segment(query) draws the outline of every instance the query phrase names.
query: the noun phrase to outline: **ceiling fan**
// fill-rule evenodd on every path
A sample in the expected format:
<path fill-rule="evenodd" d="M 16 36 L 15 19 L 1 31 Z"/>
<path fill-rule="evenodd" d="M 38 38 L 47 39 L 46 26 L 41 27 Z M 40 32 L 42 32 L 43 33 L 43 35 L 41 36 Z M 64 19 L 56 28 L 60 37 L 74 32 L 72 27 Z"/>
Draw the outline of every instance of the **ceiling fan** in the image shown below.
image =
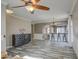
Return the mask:
<path fill-rule="evenodd" d="M 34 13 L 34 10 L 38 10 L 37 9 L 41 10 L 45 10 L 45 11 L 49 10 L 49 8 L 45 6 L 40 5 L 36 4 L 41 0 L 20 0 L 24 2 L 24 5 L 12 7 L 13 8 L 25 7 L 26 9 L 32 13 Z"/>

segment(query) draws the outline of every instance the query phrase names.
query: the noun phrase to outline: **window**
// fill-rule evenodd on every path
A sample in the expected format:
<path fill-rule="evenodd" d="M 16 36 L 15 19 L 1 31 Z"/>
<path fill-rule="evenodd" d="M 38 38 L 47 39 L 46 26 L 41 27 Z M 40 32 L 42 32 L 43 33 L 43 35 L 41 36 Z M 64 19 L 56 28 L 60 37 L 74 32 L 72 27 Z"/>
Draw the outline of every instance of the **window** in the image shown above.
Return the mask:
<path fill-rule="evenodd" d="M 60 33 L 65 33 L 65 27 L 57 27 L 57 31 L 55 32 Z"/>

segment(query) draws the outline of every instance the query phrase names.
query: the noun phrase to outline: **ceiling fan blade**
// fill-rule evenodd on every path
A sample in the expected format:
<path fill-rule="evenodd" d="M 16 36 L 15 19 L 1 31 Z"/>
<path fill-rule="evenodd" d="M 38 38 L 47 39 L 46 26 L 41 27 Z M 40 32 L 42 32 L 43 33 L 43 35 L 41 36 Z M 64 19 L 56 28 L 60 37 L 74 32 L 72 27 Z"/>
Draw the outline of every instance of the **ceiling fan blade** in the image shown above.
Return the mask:
<path fill-rule="evenodd" d="M 17 6 L 11 8 L 17 8 L 27 6 L 25 5 L 20 5 L 22 6 Z"/>
<path fill-rule="evenodd" d="M 46 11 L 50 9 L 49 8 L 45 6 L 39 5 L 33 5 L 31 6 L 35 9 L 46 10 Z"/>
<path fill-rule="evenodd" d="M 35 4 L 39 2 L 41 0 L 31 0 L 32 3 Z"/>

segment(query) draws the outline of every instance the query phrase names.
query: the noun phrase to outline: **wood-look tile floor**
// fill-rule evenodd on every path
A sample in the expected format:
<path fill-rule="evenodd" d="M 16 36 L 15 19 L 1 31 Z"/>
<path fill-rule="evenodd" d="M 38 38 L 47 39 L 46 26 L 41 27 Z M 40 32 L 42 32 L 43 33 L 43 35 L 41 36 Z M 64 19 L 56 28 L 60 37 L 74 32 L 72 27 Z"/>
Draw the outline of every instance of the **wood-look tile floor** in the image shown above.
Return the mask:
<path fill-rule="evenodd" d="M 24 45 L 16 48 L 12 48 L 8 49 L 9 56 L 11 56 L 11 57 L 15 55 L 20 55 L 20 56 L 25 58 L 26 59 L 77 59 L 74 52 L 72 48 L 70 48 L 67 44 L 69 43 L 62 43 L 62 45 L 60 41 L 60 43 L 55 43 L 49 40 L 35 40 L 31 42 L 32 43 L 26 44 Z"/>

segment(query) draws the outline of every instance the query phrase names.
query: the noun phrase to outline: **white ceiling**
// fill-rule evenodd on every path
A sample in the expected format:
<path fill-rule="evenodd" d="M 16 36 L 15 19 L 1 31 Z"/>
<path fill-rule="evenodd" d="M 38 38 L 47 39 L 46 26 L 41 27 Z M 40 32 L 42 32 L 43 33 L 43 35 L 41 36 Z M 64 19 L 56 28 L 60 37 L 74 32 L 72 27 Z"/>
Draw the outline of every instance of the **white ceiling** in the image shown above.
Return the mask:
<path fill-rule="evenodd" d="M 14 15 L 21 17 L 25 19 L 29 19 L 29 20 L 33 21 L 37 20 L 35 21 L 40 20 L 48 20 L 53 18 L 53 16 L 58 19 L 60 20 L 62 18 L 67 18 L 69 15 L 73 5 L 73 1 L 75 0 L 41 0 L 39 3 L 39 4 L 44 5 L 49 7 L 50 9 L 51 10 L 47 11 L 36 10 L 34 14 L 32 14 L 25 9 L 24 7 L 20 8 L 15 8 L 13 9 L 14 13 Z M 14 6 L 22 5 L 23 3 L 22 4 L 21 0 L 4 0 L 4 2 L 8 3 L 11 7 Z"/>

